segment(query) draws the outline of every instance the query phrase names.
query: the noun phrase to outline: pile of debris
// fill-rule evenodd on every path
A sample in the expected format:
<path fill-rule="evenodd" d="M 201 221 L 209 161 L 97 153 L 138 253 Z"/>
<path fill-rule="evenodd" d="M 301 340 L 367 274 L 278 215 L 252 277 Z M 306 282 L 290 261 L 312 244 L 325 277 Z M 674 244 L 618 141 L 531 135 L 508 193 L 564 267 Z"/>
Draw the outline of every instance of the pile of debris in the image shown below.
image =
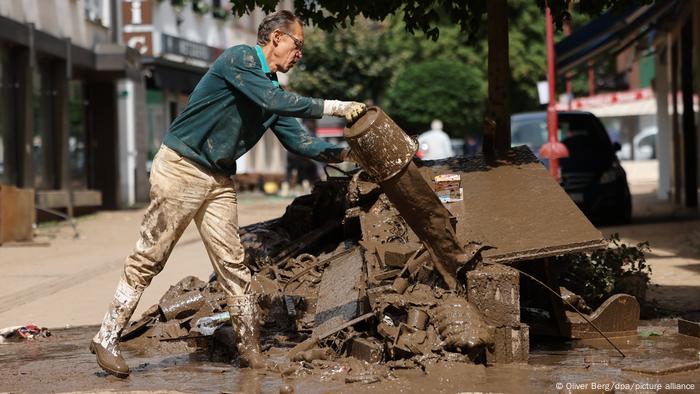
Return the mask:
<path fill-rule="evenodd" d="M 241 240 L 246 250 L 246 264 L 255 271 L 250 291 L 259 295 L 263 314 L 262 337 L 263 349 L 293 347 L 288 354 L 289 360 L 308 362 L 349 356 L 372 363 L 402 364 L 439 359 L 485 362 L 488 349 L 493 349 L 496 325 L 486 320 L 474 304 L 468 303 L 469 281 L 464 277 L 458 290 L 449 290 L 441 276 L 434 270 L 430 254 L 377 184 L 363 178 L 363 172 L 351 176 L 330 178 L 317 184 L 312 194 L 295 198 L 281 218 L 242 228 Z M 149 340 L 152 344 L 184 339 L 233 359 L 233 336 L 225 302 L 225 294 L 213 274 L 208 283 L 190 276 L 171 287 L 161 299 L 123 333 L 122 342 Z M 523 348 L 526 354 L 515 361 L 525 361 L 527 357 L 527 341 Z M 488 271 L 491 267 L 480 267 L 476 272 Z M 517 301 L 514 313 L 519 316 Z"/>
<path fill-rule="evenodd" d="M 291 347 L 286 356 L 293 362 L 309 363 L 340 357 L 396 367 L 447 359 L 486 363 L 527 362 L 529 351 L 529 326 L 520 321 L 520 272 L 502 264 L 540 260 L 533 268 L 544 273 L 545 285 L 554 295 L 528 299 L 530 310 L 550 309 L 549 322 L 555 324 L 553 335 L 570 336 L 576 323 L 567 320 L 556 279 L 546 258 L 603 247 L 602 235 L 590 224 L 526 146 L 497 153 L 488 143 L 484 154 L 427 162 L 413 159 L 418 145 L 378 107 L 369 107 L 365 115 L 344 129 L 344 136 L 361 171 L 319 183 L 311 194 L 295 199 L 281 218 L 246 227 L 241 235 L 247 265 L 254 273 L 250 290 L 259 296 L 263 311 L 263 351 Z M 216 350 L 234 350 L 233 331 L 223 327 L 228 320 L 222 290 L 214 277 L 207 283 L 187 277 L 124 334 L 124 340 L 141 336 L 161 341 L 182 338 L 214 338 L 203 345 Z M 629 327 L 612 318 L 611 330 L 624 333 Z M 630 303 L 620 299 L 613 304 L 638 316 L 638 309 L 623 307 Z"/>
<path fill-rule="evenodd" d="M 280 370 L 283 375 L 323 364 L 335 371 L 338 362 L 371 365 L 375 373 L 347 379 L 370 382 L 392 368 L 410 368 L 443 361 L 498 363 L 528 362 L 530 330 L 540 335 L 586 339 L 606 333 L 623 336 L 635 331 L 640 309 L 633 297 L 621 295 L 612 298 L 586 318 L 568 313 L 561 298 L 555 267 L 548 257 L 598 249 L 605 246 L 602 234 L 595 229 L 527 147 L 516 147 L 496 159 L 481 155 L 430 162 L 410 161 L 398 175 L 376 183 L 364 170 L 318 183 L 311 194 L 294 199 L 281 218 L 244 227 L 240 239 L 246 251 L 245 262 L 254 273 L 250 290 L 261 297 L 262 349 L 271 360 L 287 360 Z M 123 334 L 125 344 L 148 341 L 152 344 L 185 343 L 209 350 L 212 356 L 235 360 L 235 339 L 228 317 L 223 290 L 213 275 L 208 282 L 185 277 Z M 520 311 L 534 311 L 537 319 L 522 315 Z"/>

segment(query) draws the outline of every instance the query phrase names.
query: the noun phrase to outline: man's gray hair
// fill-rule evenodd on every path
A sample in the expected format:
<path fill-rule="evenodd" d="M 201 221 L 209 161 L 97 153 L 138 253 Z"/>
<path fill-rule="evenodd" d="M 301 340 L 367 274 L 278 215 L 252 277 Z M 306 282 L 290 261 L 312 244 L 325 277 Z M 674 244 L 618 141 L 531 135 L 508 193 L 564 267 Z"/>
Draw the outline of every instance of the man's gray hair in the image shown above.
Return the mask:
<path fill-rule="evenodd" d="M 282 10 L 269 14 L 263 19 L 258 28 L 257 39 L 257 44 L 264 45 L 268 43 L 270 39 L 270 34 L 276 30 L 279 29 L 289 33 L 292 26 L 295 23 L 303 24 L 302 20 L 288 10 Z"/>

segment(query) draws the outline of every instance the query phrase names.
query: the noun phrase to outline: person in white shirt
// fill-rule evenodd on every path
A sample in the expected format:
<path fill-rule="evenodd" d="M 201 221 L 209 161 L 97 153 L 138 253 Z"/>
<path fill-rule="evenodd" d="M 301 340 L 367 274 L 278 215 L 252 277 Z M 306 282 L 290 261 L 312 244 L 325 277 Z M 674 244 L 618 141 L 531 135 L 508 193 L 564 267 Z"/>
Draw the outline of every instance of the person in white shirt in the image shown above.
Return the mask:
<path fill-rule="evenodd" d="M 454 156 L 454 154 L 448 134 L 443 131 L 443 125 L 442 121 L 436 119 L 431 122 L 431 130 L 422 133 L 418 138 L 420 148 L 419 149 L 418 156 L 423 160 L 435 160 L 442 159 Z"/>

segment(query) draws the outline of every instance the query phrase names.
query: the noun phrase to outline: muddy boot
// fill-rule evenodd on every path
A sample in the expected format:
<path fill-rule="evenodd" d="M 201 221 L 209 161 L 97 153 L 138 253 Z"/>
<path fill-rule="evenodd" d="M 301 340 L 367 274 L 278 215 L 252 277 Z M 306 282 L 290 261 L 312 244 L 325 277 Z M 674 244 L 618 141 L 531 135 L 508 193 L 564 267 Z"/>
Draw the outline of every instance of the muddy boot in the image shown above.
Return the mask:
<path fill-rule="evenodd" d="M 237 347 L 241 367 L 249 367 L 255 369 L 265 368 L 265 362 L 259 347 L 259 325 L 257 319 L 257 300 L 255 295 L 249 294 L 248 295 L 228 297 L 227 300 L 233 328 L 237 336 Z"/>
<path fill-rule="evenodd" d="M 126 378 L 129 374 L 129 368 L 118 348 L 119 338 L 135 309 L 143 291 L 131 288 L 125 281 L 120 280 L 115 295 L 103 320 L 100 330 L 91 341 L 90 350 L 96 357 L 98 365 L 106 372 L 120 378 Z"/>

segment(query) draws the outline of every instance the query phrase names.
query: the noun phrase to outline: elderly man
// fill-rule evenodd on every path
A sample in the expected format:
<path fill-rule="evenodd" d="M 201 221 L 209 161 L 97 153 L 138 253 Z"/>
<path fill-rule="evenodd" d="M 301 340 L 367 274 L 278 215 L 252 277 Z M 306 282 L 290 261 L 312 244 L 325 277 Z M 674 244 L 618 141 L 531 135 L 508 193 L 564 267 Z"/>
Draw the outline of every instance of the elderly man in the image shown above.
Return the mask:
<path fill-rule="evenodd" d="M 184 229 L 194 219 L 220 283 L 226 292 L 233 326 L 237 334 L 240 365 L 259 369 L 264 363 L 259 347 L 255 295 L 247 293 L 252 273 L 244 263 L 244 252 L 238 233 L 236 188 L 232 177 L 236 170 L 236 159 L 252 148 L 269 127 L 287 149 L 298 154 L 321 161 L 338 162 L 345 160 L 350 152 L 318 139 L 303 130 L 295 117 L 319 118 L 323 115 L 341 116 L 352 122 L 367 110 L 362 103 L 310 98 L 286 92 L 280 88 L 275 72 L 287 72 L 301 59 L 304 40 L 301 21 L 290 11 L 279 11 L 265 17 L 259 27 L 256 47 L 241 45 L 226 49 L 199 82 L 189 99 L 187 106 L 173 123 L 153 163 L 150 178 L 150 205 L 145 214 L 134 252 L 127 258 L 114 296 L 99 330 L 90 345 L 100 367 L 110 374 L 123 378 L 129 376 L 129 369 L 118 348 L 120 334 L 131 317 L 144 290 L 161 270 Z"/>

